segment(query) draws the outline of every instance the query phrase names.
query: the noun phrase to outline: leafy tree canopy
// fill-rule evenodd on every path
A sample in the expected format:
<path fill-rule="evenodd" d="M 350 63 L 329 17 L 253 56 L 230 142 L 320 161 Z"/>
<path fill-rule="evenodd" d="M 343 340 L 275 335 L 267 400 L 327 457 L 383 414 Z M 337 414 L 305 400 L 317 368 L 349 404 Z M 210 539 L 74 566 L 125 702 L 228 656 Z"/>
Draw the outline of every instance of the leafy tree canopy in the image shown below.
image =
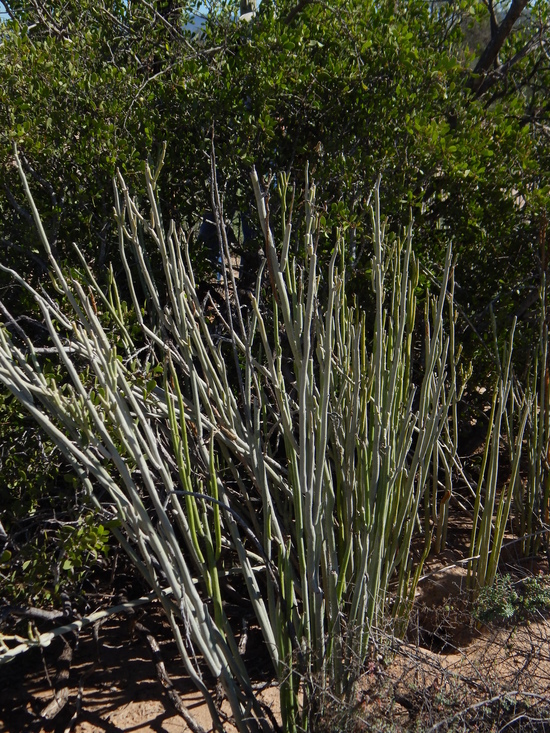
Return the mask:
<path fill-rule="evenodd" d="M 0 163 L 4 180 L 0 237 L 5 259 L 41 263 L 33 227 L 12 164 L 12 144 L 16 141 L 24 156 L 54 243 L 62 256 L 71 257 L 69 243 L 78 239 L 98 265 L 116 257 L 116 239 L 113 235 L 111 178 L 117 165 L 139 194 L 143 158 L 157 156 L 165 140 L 168 154 L 161 183 L 165 216 L 193 223 L 209 207 L 209 156 L 212 132 L 225 189 L 226 213 L 246 211 L 250 200 L 248 171 L 253 162 L 264 172 L 289 169 L 300 183 L 307 161 L 326 202 L 326 224 L 347 227 L 351 253 L 357 253 L 355 287 L 359 293 L 371 257 L 364 203 L 379 172 L 383 177 L 382 195 L 396 230 L 408 220 L 411 207 L 416 221 L 417 248 L 427 266 L 436 270 L 447 239 L 452 238 L 459 256 L 458 299 L 469 316 L 480 318 L 490 302 L 502 304 L 507 315 L 525 310 L 534 297 L 545 256 L 540 250 L 548 201 L 548 98 L 547 1 L 516 0 L 500 4 L 471 0 L 456 2 L 338 0 L 330 6 L 313 0 L 264 0 L 251 23 L 239 22 L 236 3 L 212 2 L 202 34 L 189 31 L 188 20 L 198 7 L 169 0 L 126 2 L 47 2 L 20 0 L 6 4 L 12 18 L 1 27 L 0 66 Z"/>

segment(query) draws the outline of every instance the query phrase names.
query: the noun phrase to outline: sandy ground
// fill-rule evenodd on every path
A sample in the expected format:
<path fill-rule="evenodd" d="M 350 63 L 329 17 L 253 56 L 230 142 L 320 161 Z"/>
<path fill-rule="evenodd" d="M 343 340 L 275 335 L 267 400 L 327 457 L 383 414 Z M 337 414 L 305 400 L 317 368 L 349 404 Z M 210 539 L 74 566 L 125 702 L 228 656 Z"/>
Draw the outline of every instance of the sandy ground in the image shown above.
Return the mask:
<path fill-rule="evenodd" d="M 32 649 L 0 668 L 0 730 L 13 733 L 69 730 L 73 733 L 117 732 L 134 733 L 183 733 L 190 730 L 184 720 L 175 710 L 158 679 L 152 653 L 144 635 L 134 632 L 132 621 L 123 617 L 112 617 L 98 629 L 97 639 L 90 627 L 82 631 L 74 651 L 68 682 L 68 701 L 64 708 L 53 720 L 44 720 L 44 711 L 55 698 L 54 691 L 60 656 L 64 647 L 62 639 L 56 639 L 46 650 Z M 157 609 L 153 606 L 139 618 L 152 633 L 157 641 L 169 677 L 191 715 L 207 732 L 211 727 L 211 721 L 206 704 L 187 678 L 168 628 Z M 278 690 L 265 679 L 260 685 L 265 686 L 262 696 L 267 703 L 275 705 Z"/>
<path fill-rule="evenodd" d="M 495 700 L 523 701 L 521 710 L 534 707 L 550 711 L 550 619 L 539 616 L 518 625 L 475 626 L 468 616 L 457 614 L 454 608 L 463 593 L 465 571 L 459 567 L 433 573 L 420 584 L 416 611 L 417 633 L 413 623 L 406 642 L 387 641 L 362 678 L 357 700 L 358 731 L 378 731 L 377 721 L 391 720 L 395 730 L 410 730 L 416 719 L 424 721 L 416 730 L 448 730 L 440 721 L 452 720 L 453 715 L 476 715 Z M 157 677 L 153 656 L 145 635 L 135 631 L 135 618 L 146 626 L 157 641 L 168 674 L 189 713 L 207 732 L 212 727 L 207 707 L 186 676 L 168 627 L 154 603 L 132 619 L 122 616 L 111 617 L 94 633 L 91 627 L 83 630 L 75 646 L 66 686 L 68 698 L 62 712 L 48 720 L 48 706 L 55 698 L 54 690 L 64 643 L 59 637 L 48 649 L 33 649 L 0 668 L 0 731 L 15 733 L 187 733 L 190 729 L 174 708 Z M 278 691 L 269 678 L 269 660 L 263 652 L 260 635 L 250 635 L 246 662 L 258 685 L 264 685 L 263 697 L 277 716 Z M 537 727 L 523 727 L 522 712 L 515 715 L 520 722 L 514 727 L 497 727 L 493 730 L 550 731 L 550 716 Z M 215 692 L 215 680 L 204 679 Z M 228 723 L 227 732 L 234 730 Z"/>

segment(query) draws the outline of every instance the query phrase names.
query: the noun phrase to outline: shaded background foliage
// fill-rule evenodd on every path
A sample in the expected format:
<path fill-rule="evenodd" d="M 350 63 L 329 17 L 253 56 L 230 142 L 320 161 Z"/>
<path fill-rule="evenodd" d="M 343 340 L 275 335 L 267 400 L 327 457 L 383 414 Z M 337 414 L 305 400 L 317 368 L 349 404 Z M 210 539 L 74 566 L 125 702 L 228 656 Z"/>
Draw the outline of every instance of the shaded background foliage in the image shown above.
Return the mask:
<path fill-rule="evenodd" d="M 383 196 L 397 227 L 407 222 L 411 205 L 425 264 L 439 263 L 443 240 L 452 235 L 460 254 L 458 283 L 465 291 L 462 301 L 473 313 L 516 287 L 516 273 L 528 277 L 533 271 L 540 217 L 547 198 L 547 65 L 542 35 L 536 44 L 538 28 L 545 30 L 547 4 L 538 3 L 529 8 L 529 20 L 509 36 L 501 53 L 503 65 L 530 42 L 534 48 L 479 98 L 472 93 L 472 70 L 481 49 L 468 49 L 469 16 L 475 29 L 488 13 L 483 4 L 432 4 L 415 0 L 399 3 L 341 2 L 329 7 L 315 2 L 302 3 L 299 11 L 290 3 L 263 2 L 253 23 L 237 23 L 237 9 L 231 5 L 215 7 L 200 37 L 184 27 L 193 7 L 148 3 L 47 3 L 40 14 L 38 5 L 26 2 L 12 10 L 18 21 L 4 25 L 0 85 L 2 126 L 1 145 L 4 182 L 2 240 L 5 255 L 27 249 L 32 236 L 11 161 L 11 143 L 16 140 L 36 175 L 36 186 L 50 212 L 49 228 L 63 256 L 70 256 L 70 241 L 89 239 L 89 252 L 100 265 L 117 255 L 113 236 L 111 178 L 117 165 L 138 191 L 143 160 L 167 141 L 167 159 L 161 184 L 165 216 L 192 223 L 211 204 L 208 187 L 210 134 L 214 130 L 219 170 L 224 174 L 227 213 L 247 207 L 249 199 L 248 171 L 252 162 L 266 171 L 291 170 L 299 182 L 307 160 L 329 210 L 329 223 L 348 225 L 360 243 L 365 238 L 361 206 L 380 172 L 383 177 Z"/>
<path fill-rule="evenodd" d="M 13 163 L 13 142 L 21 149 L 38 206 L 60 260 L 75 266 L 71 242 L 76 240 L 101 279 L 112 261 L 117 278 L 121 272 L 112 208 L 112 176 L 119 167 L 131 189 L 143 197 L 143 159 L 156 159 L 167 142 L 165 166 L 159 184 L 163 215 L 192 228 L 211 207 L 209 155 L 213 136 L 222 183 L 227 219 L 250 210 L 249 170 L 253 162 L 263 174 L 285 169 L 301 187 L 307 161 L 326 207 L 325 228 L 345 228 L 351 268 L 350 288 L 365 306 L 372 251 L 365 203 L 380 172 L 385 211 L 392 211 L 391 228 L 397 232 L 414 216 L 415 246 L 427 278 L 438 275 L 449 238 L 458 257 L 455 300 L 465 319 L 460 323 L 461 337 L 480 369 L 486 357 L 479 338 L 491 341 L 490 308 L 504 332 L 514 314 L 524 320 L 523 343 L 530 344 L 537 291 L 547 267 L 545 232 L 549 190 L 549 159 L 547 1 L 514 0 L 510 3 L 340 0 L 332 4 L 263 0 L 252 23 L 239 22 L 236 3 L 212 2 L 200 33 L 189 24 L 198 6 L 168 1 L 113 2 L 25 0 L 5 3 L 11 17 L 0 29 L 0 243 L 2 260 L 36 281 L 45 275 L 45 263 Z M 3 279 L 1 298 L 16 318 L 28 313 L 29 304 Z M 257 236 L 247 243 L 252 252 L 262 246 Z M 19 419 L 5 403 L 6 422 Z M 524 365 L 530 360 L 528 348 L 518 349 Z M 23 507 L 11 501 L 12 522 Z M 205 252 L 194 235 L 196 258 Z M 7 483 L 1 491 L 10 493 L 16 484 Z M 300 247 L 299 226 L 293 246 Z M 276 196 L 270 214 L 277 217 Z"/>

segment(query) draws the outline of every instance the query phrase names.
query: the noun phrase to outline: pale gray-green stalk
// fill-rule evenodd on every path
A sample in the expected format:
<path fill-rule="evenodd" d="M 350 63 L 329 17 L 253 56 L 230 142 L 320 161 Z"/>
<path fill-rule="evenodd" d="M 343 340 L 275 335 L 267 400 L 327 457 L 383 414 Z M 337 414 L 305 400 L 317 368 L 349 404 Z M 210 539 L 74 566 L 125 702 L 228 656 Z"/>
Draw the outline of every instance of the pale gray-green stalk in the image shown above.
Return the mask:
<path fill-rule="evenodd" d="M 515 320 L 501 360 L 498 350 L 495 324 L 495 353 L 499 371 L 493 394 L 487 434 L 475 497 L 470 550 L 471 560 L 468 566 L 468 584 L 475 593 L 484 586 L 492 584 L 496 575 L 502 547 L 516 485 L 519 481 L 519 471 L 523 448 L 523 438 L 527 421 L 531 411 L 531 401 L 524 396 L 519 403 L 513 388 L 513 378 L 511 362 L 516 324 Z M 499 463 L 503 436 L 507 439 L 510 455 L 511 471 L 505 486 L 499 487 Z M 514 435 L 515 413 L 519 410 L 517 431 Z"/>
<path fill-rule="evenodd" d="M 6 327 L 0 330 L 0 379 L 61 449 L 93 497 L 98 486 L 111 498 L 101 509 L 118 517 L 117 537 L 162 603 L 188 673 L 207 700 L 216 730 L 223 730 L 223 721 L 197 661 L 199 657 L 222 685 L 239 732 L 274 730 L 276 722 L 257 697 L 240 650 L 235 620 L 226 611 L 224 592 L 228 578 L 246 594 L 280 689 L 282 727 L 286 731 L 312 730 L 330 694 L 350 703 L 372 637 L 387 610 L 404 620 L 422 566 L 411 562 L 410 548 L 430 474 L 454 396 L 454 379 L 448 380 L 449 342 L 444 326 L 451 253 L 449 249 L 437 298 L 427 297 L 423 325 L 425 349 L 423 371 L 416 386 L 412 379 L 418 269 L 412 250 L 412 228 L 407 229 L 403 241 L 387 246 L 377 185 L 374 192 L 372 284 L 375 304 L 373 337 L 369 340 L 365 315 L 346 301 L 344 236 L 337 234 L 327 273 L 320 270 L 316 249 L 322 223 L 315 205 L 315 185 L 306 177 L 303 263 L 292 256 L 292 206 L 287 177 L 278 177 L 283 246 L 276 246 L 260 181 L 253 171 L 252 181 L 266 255 L 246 311 L 231 273 L 224 275 L 227 317 L 211 299 L 199 300 L 185 236 L 171 223 L 164 228 L 155 191 L 159 170 L 145 172 L 150 211 L 142 214 L 120 175 L 115 183 L 115 215 L 131 308 L 123 304 L 114 276 L 104 292 L 82 258 L 83 272 L 78 278 L 62 270 L 54 258 L 17 155 L 16 161 L 47 257 L 57 297 L 36 291 L 13 271 L 12 278 L 34 296 L 60 360 L 61 381 L 45 375 L 40 354 L 30 339 Z M 213 202 L 226 265 L 229 254 L 213 166 Z M 162 273 L 149 267 L 146 248 L 159 254 Z"/>
<path fill-rule="evenodd" d="M 548 328 L 548 309 L 546 271 L 543 271 L 541 276 L 539 310 L 539 338 L 527 382 L 526 397 L 530 410 L 527 427 L 526 456 L 527 460 L 526 481 L 516 481 L 514 497 L 514 515 L 517 535 L 522 538 L 522 553 L 525 557 L 537 555 L 543 546 L 549 554 L 550 542 L 550 385 L 548 357 L 549 339 Z"/>

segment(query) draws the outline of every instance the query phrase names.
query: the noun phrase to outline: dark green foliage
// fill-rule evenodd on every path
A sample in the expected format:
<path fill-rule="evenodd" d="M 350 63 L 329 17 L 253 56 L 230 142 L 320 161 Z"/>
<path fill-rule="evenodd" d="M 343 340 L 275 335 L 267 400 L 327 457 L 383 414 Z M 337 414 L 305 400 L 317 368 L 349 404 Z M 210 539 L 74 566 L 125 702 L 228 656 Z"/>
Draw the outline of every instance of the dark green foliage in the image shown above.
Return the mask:
<path fill-rule="evenodd" d="M 498 622 L 511 620 L 515 613 L 519 597 L 514 589 L 510 575 L 505 575 L 496 577 L 492 585 L 482 588 L 476 601 L 473 612 L 474 618 L 480 621 L 487 622 Z"/>
<path fill-rule="evenodd" d="M 548 576 L 538 576 L 526 577 L 519 583 L 513 582 L 510 574 L 496 576 L 493 584 L 482 589 L 474 605 L 473 612 L 474 618 L 482 622 L 497 623 L 504 621 L 519 620 L 539 615 L 550 610 L 550 582 Z"/>
<path fill-rule="evenodd" d="M 0 393 L 0 492 L 1 522 L 7 538 L 0 537 L 0 576 L 1 586 L 0 603 L 29 603 L 35 605 L 58 603 L 62 592 L 74 597 L 79 595 L 85 582 L 94 568 L 108 552 L 109 530 L 102 525 L 86 499 L 72 470 L 58 451 L 13 398 Z M 55 379 L 56 370 L 46 364 L 44 374 Z"/>
<path fill-rule="evenodd" d="M 2 522 L 6 531 L 11 530 L 13 524 L 23 517 L 31 516 L 37 511 L 41 498 L 49 495 L 59 468 L 59 456 L 50 445 L 44 443 L 43 437 L 31 419 L 12 398 L 2 393 L 0 397 L 0 461 L 2 480 L 0 484 L 0 504 L 2 508 Z"/>
<path fill-rule="evenodd" d="M 520 588 L 521 598 L 520 596 L 522 610 L 528 614 L 538 613 L 550 610 L 550 578 L 547 576 L 534 576 L 525 578 L 522 582 Z"/>
<path fill-rule="evenodd" d="M 50 604 L 59 605 L 62 594 L 81 602 L 83 586 L 98 565 L 102 566 L 109 549 L 109 530 L 98 522 L 96 515 L 88 510 L 85 514 L 74 520 L 56 520 L 46 515 L 36 516 L 32 527 L 28 527 L 27 531 L 34 529 L 33 537 L 17 550 L 5 550 L 0 559 L 0 571 L 3 577 L 2 602 L 37 605 Z"/>
<path fill-rule="evenodd" d="M 228 216 L 239 210 L 247 214 L 248 171 L 253 162 L 264 172 L 290 169 L 300 183 L 307 160 L 327 207 L 326 226 L 346 227 L 351 251 L 364 254 L 355 263 L 354 287 L 361 296 L 371 251 L 364 203 L 379 173 L 383 176 L 382 195 L 397 232 L 415 214 L 417 247 L 426 265 L 436 272 L 449 236 L 458 255 L 457 300 L 482 332 L 487 327 L 486 308 L 493 301 L 505 322 L 512 312 L 525 315 L 525 304 L 537 286 L 540 265 L 539 236 L 548 195 L 548 143 L 544 128 L 547 112 L 547 65 L 536 45 L 479 99 L 472 92 L 472 70 L 482 50 L 472 39 L 470 51 L 464 37 L 487 27 L 488 15 L 483 3 L 429 5 L 419 0 L 400 3 L 340 2 L 331 6 L 310 3 L 299 7 L 264 0 L 253 23 L 237 23 L 235 6 L 216 6 L 200 40 L 183 29 L 192 5 L 163 7 L 140 3 L 51 3 L 51 19 L 37 19 L 24 2 L 19 6 L 20 23 L 5 28 L 0 54 L 0 160 L 8 189 L 0 204 L 4 217 L 0 235 L 6 256 L 25 253 L 36 269 L 35 234 L 28 222 L 12 165 L 11 144 L 16 140 L 36 174 L 35 187 L 41 209 L 61 256 L 72 256 L 68 243 L 77 239 L 97 265 L 117 257 L 111 212 L 111 176 L 118 165 L 132 189 L 140 192 L 142 161 L 169 143 L 160 196 L 165 216 L 192 224 L 210 205 L 208 154 L 213 131 L 219 168 L 226 182 L 225 207 Z M 546 21 L 547 6 L 540 2 L 501 49 L 502 62 L 516 55 Z"/>

